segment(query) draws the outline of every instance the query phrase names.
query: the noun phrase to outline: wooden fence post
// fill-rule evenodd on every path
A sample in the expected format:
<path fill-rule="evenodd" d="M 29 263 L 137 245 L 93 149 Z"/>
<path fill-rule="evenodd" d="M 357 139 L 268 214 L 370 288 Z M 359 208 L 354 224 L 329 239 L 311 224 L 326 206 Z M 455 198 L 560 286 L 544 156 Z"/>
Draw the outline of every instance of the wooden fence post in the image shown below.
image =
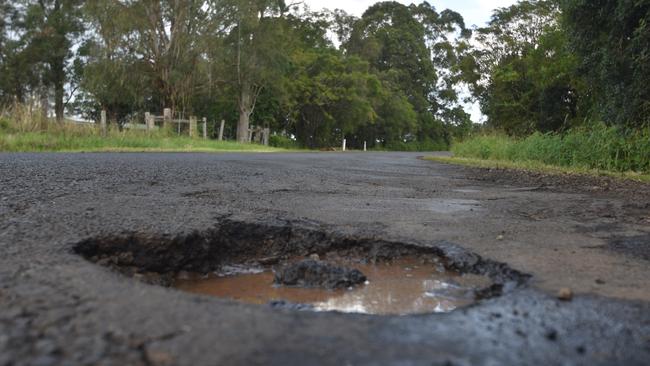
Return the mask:
<path fill-rule="evenodd" d="M 164 108 L 163 113 L 163 127 L 164 129 L 168 129 L 170 126 L 170 125 L 172 118 L 172 113 L 170 108 Z"/>
<path fill-rule="evenodd" d="M 145 112 L 145 119 L 146 127 L 148 131 L 152 131 L 153 130 L 155 125 L 154 121 L 154 117 L 152 116 L 150 112 Z"/>
<path fill-rule="evenodd" d="M 197 128 L 197 117 L 195 116 L 190 116 L 189 121 L 189 136 L 191 137 L 195 137 Z"/>
<path fill-rule="evenodd" d="M 346 139 L 344 138 L 342 142 L 342 151 L 346 151 Z"/>
<path fill-rule="evenodd" d="M 221 141 L 223 140 L 223 136 L 225 124 L 225 120 L 222 119 L 221 122 L 219 130 L 218 140 Z"/>
<path fill-rule="evenodd" d="M 262 142 L 262 128 L 258 127 L 254 129 L 254 134 L 255 132 L 254 138 L 254 142 L 259 144 L 260 143 Z"/>
<path fill-rule="evenodd" d="M 100 122 L 101 134 L 104 136 L 106 136 L 107 132 L 107 117 L 106 110 L 102 110 L 100 116 Z"/>
<path fill-rule="evenodd" d="M 363 150 L 364 152 L 367 151 L 367 145 L 365 140 L 364 143 L 363 147 L 364 145 Z"/>
<path fill-rule="evenodd" d="M 253 129 L 251 128 L 249 128 L 248 131 L 248 142 L 250 143 L 252 140 L 253 133 Z"/>
<path fill-rule="evenodd" d="M 264 128 L 263 133 L 263 143 L 266 147 L 267 146 L 269 145 L 270 129 L 271 128 Z"/>
<path fill-rule="evenodd" d="M 205 117 L 204 116 L 202 120 L 203 122 L 203 138 L 206 139 L 207 139 L 207 118 Z"/>

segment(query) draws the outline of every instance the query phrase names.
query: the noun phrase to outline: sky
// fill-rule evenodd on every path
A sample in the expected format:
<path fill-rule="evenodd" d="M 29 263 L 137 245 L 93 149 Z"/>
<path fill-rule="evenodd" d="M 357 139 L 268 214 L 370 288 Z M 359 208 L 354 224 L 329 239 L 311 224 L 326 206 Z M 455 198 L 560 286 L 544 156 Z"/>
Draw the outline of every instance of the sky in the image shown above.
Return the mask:
<path fill-rule="evenodd" d="M 480 27 L 489 21 L 493 9 L 501 7 L 509 6 L 517 2 L 516 0 L 429 0 L 429 3 L 435 7 L 438 12 L 448 8 L 461 14 L 465 21 L 467 28 L 475 25 Z M 341 9 L 352 15 L 359 16 L 370 6 L 379 0 L 304 0 L 304 3 L 308 5 L 312 10 L 319 10 L 323 8 L 334 9 Z M 473 122 L 480 122 L 483 118 L 477 103 L 464 105 L 466 111 L 471 114 Z M 423 2 L 418 0 L 395 0 L 397 1 L 406 4 Z"/>
<path fill-rule="evenodd" d="M 464 18 L 467 26 L 475 25 L 481 26 L 489 20 L 492 10 L 499 7 L 504 7 L 516 3 L 516 0 L 429 0 L 429 3 L 433 5 L 437 11 L 441 11 L 447 8 L 459 12 Z M 305 0 L 304 2 L 313 10 L 319 10 L 323 8 L 333 9 L 340 8 L 353 15 L 359 16 L 371 5 L 379 1 L 377 0 Z M 405 4 L 423 2 L 416 0 L 395 0 Z"/>

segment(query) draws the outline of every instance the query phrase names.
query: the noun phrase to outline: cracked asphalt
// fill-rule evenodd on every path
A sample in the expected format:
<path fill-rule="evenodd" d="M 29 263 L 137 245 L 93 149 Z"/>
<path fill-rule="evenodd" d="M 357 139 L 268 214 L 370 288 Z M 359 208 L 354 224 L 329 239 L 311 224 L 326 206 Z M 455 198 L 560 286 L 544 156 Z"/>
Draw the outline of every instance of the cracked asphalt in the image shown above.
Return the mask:
<path fill-rule="evenodd" d="M 140 365 L 499 365 L 650 365 L 650 189 L 645 185 L 613 185 L 598 179 L 558 178 L 459 167 L 417 159 L 420 153 L 175 154 L 0 154 L 0 365 Z M 452 313 L 397 317 L 291 311 L 190 294 L 133 280 L 83 259 L 71 251 L 75 244 L 88 238 L 139 233 L 162 235 L 179 235 L 212 228 L 223 218 L 247 222 L 284 221 L 296 226 L 320 227 L 324 231 L 422 244 L 444 240 L 533 276 L 528 286 Z M 565 286 L 575 293 L 571 301 L 559 301 L 554 295 Z"/>

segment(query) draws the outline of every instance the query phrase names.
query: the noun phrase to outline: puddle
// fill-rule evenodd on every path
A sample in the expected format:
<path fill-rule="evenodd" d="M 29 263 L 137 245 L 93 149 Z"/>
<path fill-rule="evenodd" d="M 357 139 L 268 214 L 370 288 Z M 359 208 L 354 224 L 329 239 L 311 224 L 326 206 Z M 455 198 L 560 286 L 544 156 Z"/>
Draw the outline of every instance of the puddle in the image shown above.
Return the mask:
<path fill-rule="evenodd" d="M 265 304 L 276 301 L 285 301 L 297 304 L 307 304 L 317 311 L 333 311 L 384 315 L 393 314 L 401 315 L 451 311 L 459 307 L 467 306 L 474 302 L 476 291 L 490 286 L 491 281 L 483 276 L 456 273 L 414 257 L 405 257 L 382 263 L 373 264 L 345 263 L 349 267 L 358 269 L 366 275 L 367 279 L 366 283 L 349 289 L 331 290 L 282 286 L 274 284 L 274 274 L 272 268 L 254 267 L 229 267 L 205 276 L 186 274 L 175 279 L 174 288 L 193 293 L 210 295 L 255 304 Z"/>

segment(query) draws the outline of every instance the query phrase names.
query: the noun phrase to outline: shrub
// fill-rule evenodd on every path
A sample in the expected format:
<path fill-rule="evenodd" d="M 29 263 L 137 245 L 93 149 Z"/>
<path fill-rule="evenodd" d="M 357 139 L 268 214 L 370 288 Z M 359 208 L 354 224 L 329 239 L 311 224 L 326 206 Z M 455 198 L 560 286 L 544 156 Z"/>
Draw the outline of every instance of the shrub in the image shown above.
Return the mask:
<path fill-rule="evenodd" d="M 283 148 L 288 149 L 293 149 L 298 148 L 300 147 L 297 141 L 286 136 L 278 135 L 273 135 L 269 136 L 269 145 L 273 147 Z"/>

